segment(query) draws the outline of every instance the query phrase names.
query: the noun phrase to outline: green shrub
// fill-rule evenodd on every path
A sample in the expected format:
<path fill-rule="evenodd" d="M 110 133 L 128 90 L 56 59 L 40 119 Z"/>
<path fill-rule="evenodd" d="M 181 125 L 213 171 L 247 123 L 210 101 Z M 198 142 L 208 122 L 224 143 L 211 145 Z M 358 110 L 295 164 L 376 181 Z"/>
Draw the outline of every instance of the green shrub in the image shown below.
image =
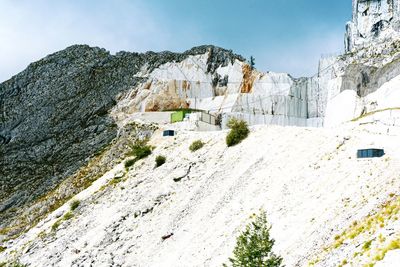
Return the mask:
<path fill-rule="evenodd" d="M 234 257 L 228 259 L 233 267 L 240 267 L 244 266 L 249 267 L 274 267 L 281 266 L 282 258 L 276 255 L 271 251 L 275 241 L 270 236 L 269 232 L 271 228 L 268 223 L 266 218 L 266 214 L 263 210 L 260 215 L 256 217 L 254 221 L 250 223 L 237 239 L 236 246 L 233 251 Z"/>
<path fill-rule="evenodd" d="M 204 146 L 204 144 L 201 140 L 197 140 L 195 141 L 190 145 L 189 150 L 192 152 L 196 151 L 200 149 Z"/>
<path fill-rule="evenodd" d="M 133 164 L 134 166 L 134 163 L 138 160 L 134 159 L 129 159 L 127 160 L 126 160 L 124 164 L 125 168 L 128 168 L 132 166 Z"/>
<path fill-rule="evenodd" d="M 250 131 L 246 122 L 242 120 L 239 120 L 235 118 L 231 118 L 228 122 L 227 125 L 231 130 L 228 134 L 226 138 L 226 142 L 228 146 L 228 147 L 233 146 L 238 144 L 243 140 L 249 135 Z"/>
<path fill-rule="evenodd" d="M 371 246 L 373 240 L 370 240 L 364 243 L 362 248 L 364 249 L 362 250 L 369 250 Z"/>
<path fill-rule="evenodd" d="M 160 156 L 157 156 L 155 160 L 156 162 L 156 167 L 158 167 L 162 165 L 166 162 L 166 157 L 164 156 L 158 155 Z"/>
<path fill-rule="evenodd" d="M 9 263 L 6 265 L 3 266 L 14 267 L 27 267 L 28 265 L 20 263 L 22 262 L 17 261 Z"/>
<path fill-rule="evenodd" d="M 108 184 L 111 185 L 115 185 L 121 182 L 123 180 L 119 178 L 114 178 L 110 180 Z"/>
<path fill-rule="evenodd" d="M 79 204 L 80 206 L 80 202 L 79 200 L 75 200 L 71 202 L 70 206 L 70 210 L 73 211 L 77 208 L 78 208 Z"/>
<path fill-rule="evenodd" d="M 70 212 L 68 212 L 63 216 L 63 220 L 66 220 L 64 221 L 71 219 L 73 217 L 73 213 L 69 211 Z"/>
<path fill-rule="evenodd" d="M 137 141 L 136 143 L 130 146 L 131 150 L 132 151 L 128 154 L 131 156 L 133 156 L 138 160 L 145 158 L 151 154 L 152 150 L 151 146 L 147 145 L 146 146 L 146 141 Z"/>
<path fill-rule="evenodd" d="M 148 156 L 152 153 L 152 147 L 148 145 L 146 145 L 146 141 L 138 141 L 135 143 L 130 145 L 130 152 L 127 153 L 127 156 L 132 156 L 135 158 L 126 160 L 124 164 L 125 168 L 128 168 L 135 164 L 135 162 Z"/>
<path fill-rule="evenodd" d="M 60 219 L 58 220 L 52 225 L 51 229 L 54 231 L 56 231 L 59 227 L 61 225 L 62 221 Z"/>

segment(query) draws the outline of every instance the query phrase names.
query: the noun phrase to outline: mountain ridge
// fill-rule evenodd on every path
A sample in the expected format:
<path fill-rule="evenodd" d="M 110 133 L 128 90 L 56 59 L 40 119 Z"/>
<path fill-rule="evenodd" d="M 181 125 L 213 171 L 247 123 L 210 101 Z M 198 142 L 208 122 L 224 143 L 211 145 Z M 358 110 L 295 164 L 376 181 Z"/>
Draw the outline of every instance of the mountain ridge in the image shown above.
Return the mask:
<path fill-rule="evenodd" d="M 108 111 L 115 106 L 118 95 L 138 85 L 145 79 L 135 75 L 144 67 L 148 72 L 167 62 L 183 60 L 191 55 L 213 52 L 213 57 L 209 57 L 207 68 L 212 73 L 216 67 L 226 64 L 235 59 L 245 60 L 242 57 L 224 49 L 212 46 L 201 46 L 190 49 L 181 54 L 169 52 L 157 53 L 153 52 L 141 53 L 119 52 L 114 56 L 104 49 L 82 45 L 74 45 L 46 57 L 29 65 L 26 69 L 0 85 L 0 156 L 1 181 L 0 206 L 0 221 L 6 223 L 5 216 L 13 216 L 12 213 L 4 215 L 4 211 L 34 200 L 53 189 L 66 177 L 71 175 L 88 162 L 88 158 L 107 145 L 118 135 L 116 125 Z"/>
<path fill-rule="evenodd" d="M 198 46 L 181 53 L 167 51 L 139 53 L 122 51 L 112 55 L 106 49 L 84 45 L 74 45 L 31 64 L 23 71 L 0 85 L 0 261 L 20 260 L 33 266 L 83 266 L 93 264 L 117 266 L 216 266 L 222 264 L 231 252 L 235 237 L 247 220 L 247 215 L 265 207 L 273 226 L 272 234 L 277 241 L 277 249 L 289 266 L 329 266 L 389 264 L 396 262 L 389 257 L 388 264 L 381 260 L 388 254 L 397 256 L 400 243 L 398 174 L 400 157 L 397 139 L 400 133 L 400 44 L 396 22 L 400 0 L 386 2 L 353 0 L 353 18 L 346 28 L 345 55 L 320 59 L 318 75 L 296 79 L 285 73 L 261 72 L 249 65 L 243 57 L 225 49 L 208 45 Z M 225 147 L 226 123 L 232 118 L 243 120 L 250 126 L 250 136 L 236 147 Z M 155 154 L 129 167 L 129 152 L 133 142 L 148 140 Z M 384 149 L 386 154 L 378 159 L 356 159 L 357 149 L 376 147 Z M 204 141 L 205 148 L 193 153 L 188 150 L 190 143 L 200 138 Z M 174 123 L 172 110 L 197 111 Z M 166 156 L 166 163 L 159 168 L 153 166 L 157 155 Z M 175 130 L 175 137 L 162 137 L 162 130 Z M 71 210 L 69 205 L 78 200 L 78 209 Z"/>

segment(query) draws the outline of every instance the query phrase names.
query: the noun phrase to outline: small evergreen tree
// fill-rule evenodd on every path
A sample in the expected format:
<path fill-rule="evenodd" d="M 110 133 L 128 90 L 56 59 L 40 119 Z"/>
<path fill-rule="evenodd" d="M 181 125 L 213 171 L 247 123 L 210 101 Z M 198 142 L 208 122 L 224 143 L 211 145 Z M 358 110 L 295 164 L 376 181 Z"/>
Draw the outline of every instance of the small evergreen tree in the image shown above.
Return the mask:
<path fill-rule="evenodd" d="M 249 63 L 251 68 L 251 70 L 253 70 L 255 66 L 255 58 L 252 56 L 251 55 Z"/>
<path fill-rule="evenodd" d="M 250 223 L 237 239 L 237 243 L 233 253 L 234 257 L 228 259 L 233 267 L 277 267 L 282 265 L 282 258 L 271 251 L 274 244 L 275 240 L 271 238 L 269 232 L 271 228 L 268 224 L 265 211 L 262 211 L 260 215 L 256 217 L 254 221 Z"/>

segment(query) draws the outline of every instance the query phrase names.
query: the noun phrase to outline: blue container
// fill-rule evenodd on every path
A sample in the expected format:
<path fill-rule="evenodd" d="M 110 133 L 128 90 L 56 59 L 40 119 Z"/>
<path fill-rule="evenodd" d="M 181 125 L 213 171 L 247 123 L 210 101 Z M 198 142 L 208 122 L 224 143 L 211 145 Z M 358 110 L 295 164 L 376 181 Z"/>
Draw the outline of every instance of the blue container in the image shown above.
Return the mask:
<path fill-rule="evenodd" d="M 175 135 L 175 131 L 173 130 L 164 130 L 163 132 L 163 136 L 174 136 Z"/>
<path fill-rule="evenodd" d="M 370 149 L 361 149 L 357 151 L 357 158 L 370 158 L 381 157 L 385 154 L 383 149 L 378 149 L 372 148 Z"/>

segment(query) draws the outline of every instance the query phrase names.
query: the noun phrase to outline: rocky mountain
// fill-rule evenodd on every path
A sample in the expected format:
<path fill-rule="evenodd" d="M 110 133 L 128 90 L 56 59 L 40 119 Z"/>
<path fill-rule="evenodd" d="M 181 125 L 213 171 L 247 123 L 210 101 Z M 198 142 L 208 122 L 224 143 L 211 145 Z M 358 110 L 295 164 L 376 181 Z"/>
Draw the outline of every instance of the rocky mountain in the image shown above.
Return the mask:
<path fill-rule="evenodd" d="M 16 212 L 17 207 L 43 201 L 47 193 L 56 189 L 64 179 L 73 175 L 97 153 L 109 145 L 116 137 L 119 130 L 116 121 L 109 113 L 116 103 L 128 91 L 132 94 L 140 93 L 137 86 L 148 80 L 137 73 L 151 72 L 166 62 L 180 62 L 193 55 L 208 55 L 205 72 L 212 77 L 218 67 L 225 66 L 234 60 L 245 60 L 229 51 L 211 46 L 196 47 L 181 54 L 166 52 L 157 53 L 151 52 L 143 54 L 123 52 L 112 55 L 103 49 L 80 45 L 76 45 L 51 55 L 28 66 L 26 70 L 0 85 L 0 140 L 1 144 L 0 149 L 0 227 L 10 229 L 10 221 L 19 216 L 20 208 Z M 31 213 L 30 218 L 17 221 L 22 226 L 10 232 L 14 234 L 35 218 Z M 171 100 L 167 107 L 158 107 L 158 109 L 182 107 L 181 100 L 175 103 Z M 47 203 L 47 206 L 53 206 L 57 203 Z M 80 188 L 87 182 L 80 182 Z"/>
<path fill-rule="evenodd" d="M 400 84 L 400 0 L 353 0 L 353 19 L 346 26 L 345 55 L 321 58 L 317 74 L 311 77 L 295 78 L 286 73 L 260 72 L 249 65 L 244 58 L 228 50 L 212 46 L 195 47 L 183 53 L 161 52 L 134 53 L 122 52 L 112 55 L 107 50 L 80 45 L 70 47 L 29 65 L 27 69 L 0 85 L 0 263 L 20 261 L 31 266 L 220 266 L 230 256 L 236 237 L 247 222 L 250 215 L 264 208 L 272 225 L 272 235 L 277 240 L 276 249 L 288 266 L 396 266 L 400 255 L 399 186 Z M 227 148 L 224 142 L 226 123 L 231 117 L 240 118 L 252 126 L 249 138 L 236 147 Z M 169 110 L 192 109 L 220 122 L 210 126 L 197 118 L 171 124 Z M 133 141 L 147 139 L 154 150 L 151 156 L 125 168 L 131 159 L 128 154 Z M 378 159 L 359 160 L 354 156 L 358 148 L 377 147 L 385 149 L 385 156 Z M 187 148 L 196 139 L 205 141 L 205 147 L 194 154 Z M 166 156 L 167 162 L 158 169 L 153 166 L 157 155 Z M 175 129 L 176 137 L 161 137 L 163 129 Z M 197 130 L 220 130 L 204 133 Z"/>
<path fill-rule="evenodd" d="M 352 17 L 352 21 L 346 25 L 345 50 L 347 53 L 365 45 L 371 44 L 373 42 L 379 41 L 383 42 L 395 38 L 399 37 L 400 15 L 400 3 L 396 0 L 389 0 L 385 1 L 379 0 L 352 0 L 353 12 Z"/>
<path fill-rule="evenodd" d="M 345 54 L 334 59 L 327 69 L 331 75 L 325 87 L 328 92 L 325 121 L 326 126 L 338 124 L 372 112 L 378 112 L 383 110 L 396 108 L 400 106 L 396 99 L 399 99 L 398 80 L 399 73 L 400 30 L 399 25 L 400 17 L 400 1 L 396 0 L 385 1 L 381 0 L 353 0 L 353 20 L 347 24 L 345 40 L 346 47 Z"/>

